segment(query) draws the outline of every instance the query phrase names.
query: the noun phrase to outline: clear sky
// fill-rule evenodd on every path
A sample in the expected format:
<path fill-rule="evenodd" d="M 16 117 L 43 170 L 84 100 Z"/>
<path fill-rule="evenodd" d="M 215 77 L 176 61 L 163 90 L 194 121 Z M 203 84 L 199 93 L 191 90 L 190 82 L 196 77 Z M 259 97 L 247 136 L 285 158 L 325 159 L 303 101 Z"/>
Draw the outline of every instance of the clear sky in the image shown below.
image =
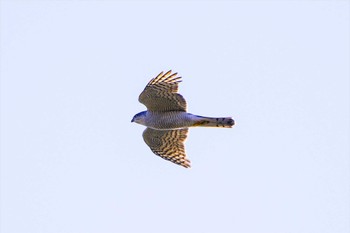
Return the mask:
<path fill-rule="evenodd" d="M 2 0 L 1 5 L 1 182 L 1 233 L 132 233 L 223 232 L 254 233 L 346 233 L 350 231 L 349 90 L 349 40 L 349 1 L 180 1 L 176 2 L 106 1 L 38 1 Z M 186 169 L 161 159 L 153 154 L 142 139 L 143 126 L 130 123 L 132 116 L 146 108 L 138 102 L 138 96 L 148 81 L 160 72 L 170 69 L 177 72 L 184 78 L 179 91 L 187 100 L 189 113 L 208 116 L 231 116 L 237 121 L 233 129 L 191 128 L 186 145 L 187 154 L 192 162 L 192 169 Z"/>

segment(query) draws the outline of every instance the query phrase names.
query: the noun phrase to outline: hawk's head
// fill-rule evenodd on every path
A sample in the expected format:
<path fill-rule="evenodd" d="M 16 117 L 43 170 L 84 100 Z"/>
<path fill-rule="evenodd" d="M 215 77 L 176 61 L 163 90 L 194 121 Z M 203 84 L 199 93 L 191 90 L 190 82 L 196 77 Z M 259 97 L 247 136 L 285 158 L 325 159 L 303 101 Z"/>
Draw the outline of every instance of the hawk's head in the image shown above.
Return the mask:
<path fill-rule="evenodd" d="M 131 122 L 135 122 L 142 125 L 145 125 L 146 112 L 148 111 L 144 111 L 142 112 L 141 112 L 137 114 L 132 118 Z"/>

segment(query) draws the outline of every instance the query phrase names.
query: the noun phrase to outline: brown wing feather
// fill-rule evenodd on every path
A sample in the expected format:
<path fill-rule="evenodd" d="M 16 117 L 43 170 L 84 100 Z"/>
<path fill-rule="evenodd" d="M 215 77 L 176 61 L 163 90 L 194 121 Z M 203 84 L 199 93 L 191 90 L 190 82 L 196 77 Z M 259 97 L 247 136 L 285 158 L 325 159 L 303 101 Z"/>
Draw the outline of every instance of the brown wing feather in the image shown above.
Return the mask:
<path fill-rule="evenodd" d="M 143 133 L 143 138 L 146 144 L 149 146 L 153 153 L 161 157 L 162 158 L 187 168 L 190 167 L 190 161 L 186 157 L 184 145 L 184 141 L 185 141 L 187 137 L 188 130 L 187 128 L 175 130 L 156 130 L 151 128 L 147 128 Z"/>
<path fill-rule="evenodd" d="M 146 106 L 149 111 L 186 111 L 187 105 L 185 100 L 182 95 L 177 93 L 178 89 L 178 85 L 181 81 L 181 77 L 176 77 L 177 73 L 171 74 L 171 70 L 164 74 L 161 72 L 158 76 L 154 78 L 148 83 L 143 91 L 139 97 L 139 101 Z"/>

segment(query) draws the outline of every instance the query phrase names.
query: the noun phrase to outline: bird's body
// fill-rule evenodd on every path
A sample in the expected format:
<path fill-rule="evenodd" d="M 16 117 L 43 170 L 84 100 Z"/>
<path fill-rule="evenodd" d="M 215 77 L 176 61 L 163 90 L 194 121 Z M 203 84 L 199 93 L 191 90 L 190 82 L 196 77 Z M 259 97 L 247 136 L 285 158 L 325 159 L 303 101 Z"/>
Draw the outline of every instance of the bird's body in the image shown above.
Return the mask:
<path fill-rule="evenodd" d="M 185 128 L 198 126 L 205 127 L 222 127 L 231 128 L 233 124 L 233 120 L 229 118 L 220 118 L 204 117 L 181 111 L 156 112 L 154 111 L 144 111 L 140 113 L 145 119 L 139 124 L 158 130 L 168 130 Z"/>
<path fill-rule="evenodd" d="M 132 121 L 147 127 L 143 134 L 144 140 L 153 152 L 163 158 L 185 167 L 190 167 L 190 162 L 186 157 L 184 146 L 184 142 L 187 136 L 188 128 L 197 126 L 206 127 L 218 127 L 231 128 L 234 124 L 234 120 L 230 117 L 205 117 L 192 114 L 186 111 L 187 105 L 186 101 L 181 95 L 177 93 L 178 87 L 178 83 L 181 82 L 180 77 L 176 77 L 177 73 L 171 74 L 171 70 L 163 75 L 163 72 L 149 82 L 144 90 L 139 97 L 139 101 L 147 106 L 147 111 L 140 112 L 133 117 Z"/>

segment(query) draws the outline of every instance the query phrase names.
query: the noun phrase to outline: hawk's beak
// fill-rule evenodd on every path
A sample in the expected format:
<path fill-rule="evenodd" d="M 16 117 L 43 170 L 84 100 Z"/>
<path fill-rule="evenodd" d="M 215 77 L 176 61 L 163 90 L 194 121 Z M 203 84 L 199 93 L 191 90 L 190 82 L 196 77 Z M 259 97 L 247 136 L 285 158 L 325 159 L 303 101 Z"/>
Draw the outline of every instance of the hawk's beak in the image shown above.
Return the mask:
<path fill-rule="evenodd" d="M 132 118 L 131 122 L 134 122 L 134 118 Z"/>

